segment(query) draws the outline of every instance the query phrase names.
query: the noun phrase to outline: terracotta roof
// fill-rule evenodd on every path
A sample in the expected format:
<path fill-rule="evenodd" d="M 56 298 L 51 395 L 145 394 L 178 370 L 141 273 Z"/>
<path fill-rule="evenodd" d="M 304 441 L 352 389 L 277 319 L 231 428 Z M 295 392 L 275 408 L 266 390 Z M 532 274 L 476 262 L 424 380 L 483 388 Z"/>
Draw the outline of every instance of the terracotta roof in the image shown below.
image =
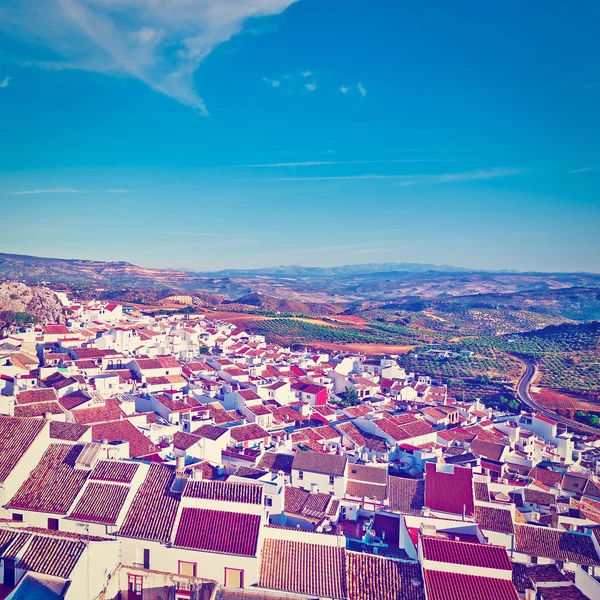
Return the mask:
<path fill-rule="evenodd" d="M 197 498 L 227 502 L 261 505 L 262 501 L 263 488 L 262 484 L 222 481 L 203 481 L 188 480 L 183 495 L 184 497 Z"/>
<path fill-rule="evenodd" d="M 0 416 L 0 484 L 4 482 L 8 476 L 17 465 L 19 461 L 44 428 L 46 424 L 44 421 L 36 419 L 22 419 L 5 416 Z"/>
<path fill-rule="evenodd" d="M 305 471 L 315 473 L 337 476 L 343 476 L 347 463 L 347 457 L 343 456 L 310 452 L 297 451 L 294 456 L 292 468 L 296 470 Z"/>
<path fill-rule="evenodd" d="M 476 567 L 511 571 L 512 567 L 505 547 L 488 544 L 466 542 L 429 536 L 420 536 L 424 560 Z"/>
<path fill-rule="evenodd" d="M 135 476 L 139 467 L 137 463 L 114 460 L 103 460 L 98 462 L 90 474 L 89 479 L 92 480 L 117 483 L 131 483 Z"/>
<path fill-rule="evenodd" d="M 88 424 L 105 423 L 111 421 L 115 421 L 126 417 L 126 414 L 120 408 L 118 400 L 112 399 L 108 399 L 103 406 L 93 406 L 89 408 L 79 409 L 72 410 L 72 414 L 76 422 L 80 424 Z"/>
<path fill-rule="evenodd" d="M 170 540 L 179 504 L 179 496 L 169 490 L 175 478 L 175 470 L 165 465 L 153 463 L 150 467 L 145 480 L 138 490 L 128 511 L 123 524 L 119 531 L 119 535 L 126 537 L 150 540 L 166 543 Z"/>
<path fill-rule="evenodd" d="M 60 398 L 59 403 L 67 410 L 71 410 L 85 403 L 90 401 L 90 397 L 85 394 L 82 391 L 78 390 Z"/>
<path fill-rule="evenodd" d="M 50 444 L 37 465 L 8 504 L 7 507 L 13 509 L 28 510 L 63 515 L 67 513 L 84 484 L 87 473 L 85 470 L 75 469 L 75 462 L 84 448 L 82 444 L 74 445 L 60 443 Z"/>
<path fill-rule="evenodd" d="M 68 579 L 84 551 L 85 543 L 60 537 L 49 537 L 35 535 L 31 541 L 18 563 L 18 568 L 47 575 Z"/>
<path fill-rule="evenodd" d="M 106 525 L 115 525 L 126 500 L 129 490 L 127 486 L 116 484 L 93 482 L 89 482 L 85 489 L 83 494 L 69 515 L 70 518 L 75 520 L 94 523 L 98 523 Z"/>
<path fill-rule="evenodd" d="M 347 481 L 346 494 L 350 496 L 362 498 L 363 497 L 381 502 L 387 497 L 387 490 L 386 485 L 379 485 L 354 481 Z"/>
<path fill-rule="evenodd" d="M 257 552 L 258 541 L 261 517 L 257 515 L 233 512 L 191 508 L 183 508 L 173 546 L 209 552 L 221 553 L 242 556 L 255 556 Z"/>
<path fill-rule="evenodd" d="M 264 588 L 307 595 L 339 599 L 346 597 L 345 573 L 345 550 L 341 548 L 286 540 L 266 539 L 264 543 L 261 560 L 259 585 Z"/>
<path fill-rule="evenodd" d="M 474 495 L 472 483 L 472 472 L 470 468 L 456 467 L 443 467 L 438 470 L 439 465 L 432 463 L 426 463 L 426 479 L 425 502 L 426 506 L 433 510 L 457 514 L 462 514 L 464 509 L 465 515 L 473 515 L 474 509 Z M 448 490 L 453 490 L 452 494 L 448 494 Z"/>
<path fill-rule="evenodd" d="M 512 534 L 514 533 L 514 529 L 511 511 L 506 509 L 480 505 L 476 505 L 474 517 L 477 522 L 483 530 L 493 531 L 501 533 Z"/>
<path fill-rule="evenodd" d="M 44 413 L 57 414 L 64 414 L 64 411 L 58 402 L 42 402 L 40 403 L 34 403 L 23 405 L 17 405 L 14 409 L 14 416 L 19 418 L 36 417 L 40 417 L 44 415 Z"/>
<path fill-rule="evenodd" d="M 311 493 L 292 486 L 286 486 L 284 492 L 284 512 L 291 514 L 302 515 L 311 519 L 321 520 L 326 516 L 328 509 L 333 498 L 332 494 L 320 493 Z"/>
<path fill-rule="evenodd" d="M 483 502 L 490 502 L 490 497 L 488 485 L 486 482 L 480 482 L 474 481 L 474 486 L 475 500 Z"/>
<path fill-rule="evenodd" d="M 501 579 L 472 575 L 467 575 L 450 572 L 423 570 L 427 599 L 428 600 L 519 600 L 519 596 L 511 580 Z"/>
<path fill-rule="evenodd" d="M 92 427 L 92 437 L 99 441 L 105 438 L 110 442 L 125 441 L 129 442 L 129 452 L 131 458 L 146 456 L 156 451 L 157 447 L 137 429 L 137 427 L 127 420 L 94 424 Z"/>
<path fill-rule="evenodd" d="M 189 434 L 184 432 L 178 431 L 173 436 L 173 444 L 174 448 L 181 450 L 187 450 L 193 446 L 201 441 L 200 437 L 194 434 Z"/>
<path fill-rule="evenodd" d="M 477 438 L 472 441 L 468 450 L 476 456 L 482 456 L 491 460 L 500 461 L 503 453 L 507 447 L 502 444 L 491 442 Z"/>
<path fill-rule="evenodd" d="M 216 426 L 208 424 L 203 425 L 194 431 L 194 435 L 214 441 L 218 439 L 225 433 L 228 431 L 226 428 Z"/>
<path fill-rule="evenodd" d="M 558 568 L 555 564 L 545 564 L 532 566 L 527 568 L 527 573 L 532 582 L 536 583 L 545 582 L 551 582 L 555 583 L 562 582 L 568 582 L 570 581 Z"/>
<path fill-rule="evenodd" d="M 424 600 L 425 596 L 422 581 L 420 565 L 415 562 L 394 561 L 383 558 L 360 553 L 346 552 L 346 572 L 347 592 L 349 600 Z M 413 581 L 418 581 L 420 585 L 415 585 Z"/>
<path fill-rule="evenodd" d="M 568 560 L 583 565 L 600 565 L 600 560 L 594 548 L 592 537 L 581 533 L 536 526 L 515 524 L 515 551 L 535 556 L 556 560 Z"/>
<path fill-rule="evenodd" d="M 16 404 L 18 405 L 43 402 L 51 402 L 57 400 L 57 392 L 52 388 L 44 388 L 40 389 L 34 389 L 16 393 Z"/>
<path fill-rule="evenodd" d="M 265 452 L 261 458 L 257 466 L 259 468 L 266 469 L 273 473 L 277 473 L 281 470 L 287 475 L 291 475 L 292 464 L 294 457 L 293 455 L 271 452 Z"/>
<path fill-rule="evenodd" d="M 422 479 L 413 479 L 391 476 L 388 478 L 388 495 L 390 502 L 390 509 L 396 511 L 408 514 L 419 514 L 424 505 L 425 491 L 425 481 Z"/>
<path fill-rule="evenodd" d="M 269 437 L 269 433 L 265 431 L 262 427 L 254 423 L 238 426 L 230 428 L 231 438 L 238 443 L 257 440 Z"/>
<path fill-rule="evenodd" d="M 50 421 L 50 439 L 60 439 L 66 441 L 79 441 L 83 436 L 89 430 L 89 426 L 85 426 L 74 423 L 68 423 L 57 421 Z"/>
<path fill-rule="evenodd" d="M 524 501 L 532 504 L 545 505 L 550 506 L 556 504 L 556 496 L 550 493 L 544 492 L 539 490 L 528 488 L 524 488 Z"/>
<path fill-rule="evenodd" d="M 387 466 L 383 467 L 370 465 L 350 464 L 348 470 L 348 479 L 358 481 L 383 485 L 387 485 Z"/>

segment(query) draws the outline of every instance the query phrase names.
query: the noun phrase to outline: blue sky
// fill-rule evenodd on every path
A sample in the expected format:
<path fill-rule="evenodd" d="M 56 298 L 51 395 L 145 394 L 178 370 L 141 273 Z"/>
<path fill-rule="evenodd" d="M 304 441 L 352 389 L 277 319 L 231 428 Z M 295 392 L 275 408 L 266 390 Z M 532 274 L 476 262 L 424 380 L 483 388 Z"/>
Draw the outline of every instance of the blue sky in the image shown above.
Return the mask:
<path fill-rule="evenodd" d="M 593 1 L 420 2 L 343 0 L 4 0 L 0 12 L 0 251 L 48 256 L 130 261 L 144 266 L 198 269 L 249 268 L 281 264 L 330 265 L 391 261 L 423 262 L 493 269 L 600 272 L 600 39 L 597 33 L 600 3 Z"/>

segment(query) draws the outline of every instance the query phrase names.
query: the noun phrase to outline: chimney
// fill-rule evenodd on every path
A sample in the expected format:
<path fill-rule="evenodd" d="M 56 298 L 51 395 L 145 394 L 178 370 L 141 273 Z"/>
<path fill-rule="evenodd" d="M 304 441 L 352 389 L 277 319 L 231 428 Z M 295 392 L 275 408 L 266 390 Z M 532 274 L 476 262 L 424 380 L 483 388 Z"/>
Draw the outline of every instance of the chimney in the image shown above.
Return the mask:
<path fill-rule="evenodd" d="M 201 467 L 193 469 L 192 474 L 193 480 L 200 481 L 204 480 L 203 479 L 203 471 Z"/>
<path fill-rule="evenodd" d="M 47 411 L 43 413 L 43 418 L 49 420 L 47 419 L 51 419 L 52 415 L 52 413 L 48 411 Z"/>
<path fill-rule="evenodd" d="M 318 484 L 316 483 L 311 483 L 311 494 L 317 494 L 319 490 L 318 489 Z"/>
<path fill-rule="evenodd" d="M 109 442 L 107 438 L 102 438 L 101 440 L 101 444 L 104 446 L 108 445 Z"/>
<path fill-rule="evenodd" d="M 179 472 L 183 472 L 185 468 L 185 455 L 179 455 L 177 456 L 176 457 L 176 470 Z"/>

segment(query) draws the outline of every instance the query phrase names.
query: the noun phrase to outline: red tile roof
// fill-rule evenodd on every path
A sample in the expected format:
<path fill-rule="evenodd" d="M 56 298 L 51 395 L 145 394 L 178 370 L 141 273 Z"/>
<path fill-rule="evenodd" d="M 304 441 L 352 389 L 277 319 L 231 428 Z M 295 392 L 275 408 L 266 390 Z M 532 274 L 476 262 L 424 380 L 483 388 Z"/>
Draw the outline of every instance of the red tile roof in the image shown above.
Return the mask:
<path fill-rule="evenodd" d="M 471 516 L 474 512 L 474 494 L 472 482 L 472 472 L 470 468 L 442 466 L 432 463 L 426 463 L 425 505 L 432 510 L 457 514 L 462 514 L 464 509 L 465 514 Z M 448 494 L 448 490 L 452 490 L 452 494 Z"/>
<path fill-rule="evenodd" d="M 346 552 L 346 572 L 347 592 L 349 600 L 425 600 L 420 565 L 416 563 L 394 561 L 383 558 L 360 553 Z M 416 586 L 414 582 L 419 582 Z"/>
<path fill-rule="evenodd" d="M 421 479 L 413 479 L 391 476 L 388 478 L 388 495 L 390 502 L 390 509 L 396 511 L 408 514 L 419 514 L 424 505 L 425 487 L 425 482 Z"/>
<path fill-rule="evenodd" d="M 423 571 L 427 596 L 427 600 L 519 600 L 519 596 L 511 580 L 501 579 L 439 571 L 425 570 Z"/>
<path fill-rule="evenodd" d="M 511 511 L 506 509 L 480 505 L 476 505 L 474 516 L 481 529 L 491 531 L 495 531 L 501 533 L 514 534 L 514 526 Z"/>
<path fill-rule="evenodd" d="M 316 453 L 312 452 L 297 451 L 293 460 L 292 468 L 297 470 L 336 476 L 342 476 L 345 471 L 347 463 L 347 456 L 342 456 Z"/>
<path fill-rule="evenodd" d="M 39 417 L 44 416 L 45 413 L 56 414 L 64 414 L 65 412 L 58 402 L 42 402 L 40 403 L 34 403 L 23 405 L 17 405 L 14 409 L 14 416 L 19 418 L 34 417 Z"/>
<path fill-rule="evenodd" d="M 231 438 L 238 443 L 257 440 L 269 437 L 269 433 L 265 431 L 262 427 L 254 423 L 238 426 L 230 428 Z"/>
<path fill-rule="evenodd" d="M 179 504 L 179 496 L 169 490 L 175 478 L 175 470 L 165 465 L 152 463 L 145 480 L 138 490 L 128 511 L 123 524 L 118 533 L 120 536 L 155 541 L 166 542 L 170 540 Z"/>
<path fill-rule="evenodd" d="M 127 419 L 122 421 L 114 421 L 106 423 L 100 423 L 92 425 L 92 435 L 93 439 L 99 441 L 105 438 L 110 442 L 123 441 L 129 442 L 129 450 L 131 458 L 142 457 L 156 452 L 157 447 L 147 438 Z"/>
<path fill-rule="evenodd" d="M 89 424 L 104 423 L 110 421 L 115 421 L 126 417 L 126 414 L 120 408 L 118 400 L 112 399 L 108 399 L 103 406 L 95 406 L 88 408 L 72 410 L 72 414 L 78 424 Z"/>
<path fill-rule="evenodd" d="M 84 448 L 82 444 L 74 445 L 58 443 L 50 445 L 36 466 L 7 506 L 12 509 L 27 510 L 65 515 L 85 483 L 87 471 L 74 468 L 76 460 Z"/>
<path fill-rule="evenodd" d="M 66 441 L 79 441 L 83 436 L 89 430 L 89 426 L 84 426 L 73 423 L 67 423 L 56 421 L 50 421 L 50 439 L 60 439 Z"/>
<path fill-rule="evenodd" d="M 256 484 L 239 482 L 219 481 L 202 481 L 188 480 L 184 492 L 184 497 L 197 498 L 227 502 L 261 505 L 262 499 L 263 488 L 262 484 Z"/>
<path fill-rule="evenodd" d="M 46 422 L 38 419 L 22 419 L 5 416 L 0 416 L 0 484 L 4 483 L 7 477 L 17 465 L 24 454 L 46 426 Z"/>
<path fill-rule="evenodd" d="M 18 568 L 47 575 L 68 579 L 85 549 L 85 543 L 61 537 L 51 537 L 36 535 L 31 541 L 18 563 Z"/>
<path fill-rule="evenodd" d="M 245 556 L 255 556 L 257 551 L 261 517 L 257 515 L 234 512 L 189 508 L 183 508 L 173 546 L 209 552 L 221 553 Z"/>
<path fill-rule="evenodd" d="M 264 588 L 307 595 L 339 599 L 346 597 L 345 572 L 345 550 L 341 548 L 293 541 L 273 539 L 265 539 L 261 560 L 259 585 Z"/>
<path fill-rule="evenodd" d="M 56 401 L 57 397 L 56 391 L 52 388 L 44 388 L 40 389 L 34 389 L 16 393 L 16 404 L 20 405 L 25 404 Z"/>
<path fill-rule="evenodd" d="M 112 460 L 103 460 L 98 462 L 90 474 L 89 479 L 92 480 L 119 483 L 131 483 L 133 480 L 139 468 L 139 464 L 131 462 Z"/>
<path fill-rule="evenodd" d="M 472 543 L 427 536 L 420 536 L 424 559 L 433 561 L 477 567 L 502 570 L 511 570 L 512 566 L 505 547 L 488 544 Z"/>
<path fill-rule="evenodd" d="M 515 529 L 515 551 L 535 556 L 571 562 L 583 565 L 600 565 L 600 560 L 595 550 L 591 536 L 579 533 L 530 525 L 516 524 Z"/>
<path fill-rule="evenodd" d="M 207 425 L 203 425 L 194 431 L 194 435 L 214 441 L 220 438 L 224 434 L 228 431 L 226 428 L 216 426 L 208 424 Z"/>
<path fill-rule="evenodd" d="M 68 517 L 75 520 L 94 523 L 98 523 L 106 525 L 115 525 L 119 515 L 123 507 L 129 491 L 129 487 L 123 485 L 94 482 L 89 482 L 81 497 Z"/>

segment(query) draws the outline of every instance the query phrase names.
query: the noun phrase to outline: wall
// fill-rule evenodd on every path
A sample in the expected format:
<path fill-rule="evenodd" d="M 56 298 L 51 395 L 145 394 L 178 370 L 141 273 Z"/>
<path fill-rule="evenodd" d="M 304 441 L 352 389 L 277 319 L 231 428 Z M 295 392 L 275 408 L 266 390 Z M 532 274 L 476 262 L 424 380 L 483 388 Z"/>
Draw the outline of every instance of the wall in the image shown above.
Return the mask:
<path fill-rule="evenodd" d="M 329 475 L 308 472 L 304 470 L 302 479 L 299 478 L 299 471 L 296 469 L 292 469 L 292 482 L 295 487 L 303 488 L 307 491 L 311 491 L 313 482 L 317 484 L 318 491 L 324 493 L 332 493 L 338 497 L 343 497 L 346 489 L 346 477 L 334 477 L 334 484 L 330 485 Z"/>

